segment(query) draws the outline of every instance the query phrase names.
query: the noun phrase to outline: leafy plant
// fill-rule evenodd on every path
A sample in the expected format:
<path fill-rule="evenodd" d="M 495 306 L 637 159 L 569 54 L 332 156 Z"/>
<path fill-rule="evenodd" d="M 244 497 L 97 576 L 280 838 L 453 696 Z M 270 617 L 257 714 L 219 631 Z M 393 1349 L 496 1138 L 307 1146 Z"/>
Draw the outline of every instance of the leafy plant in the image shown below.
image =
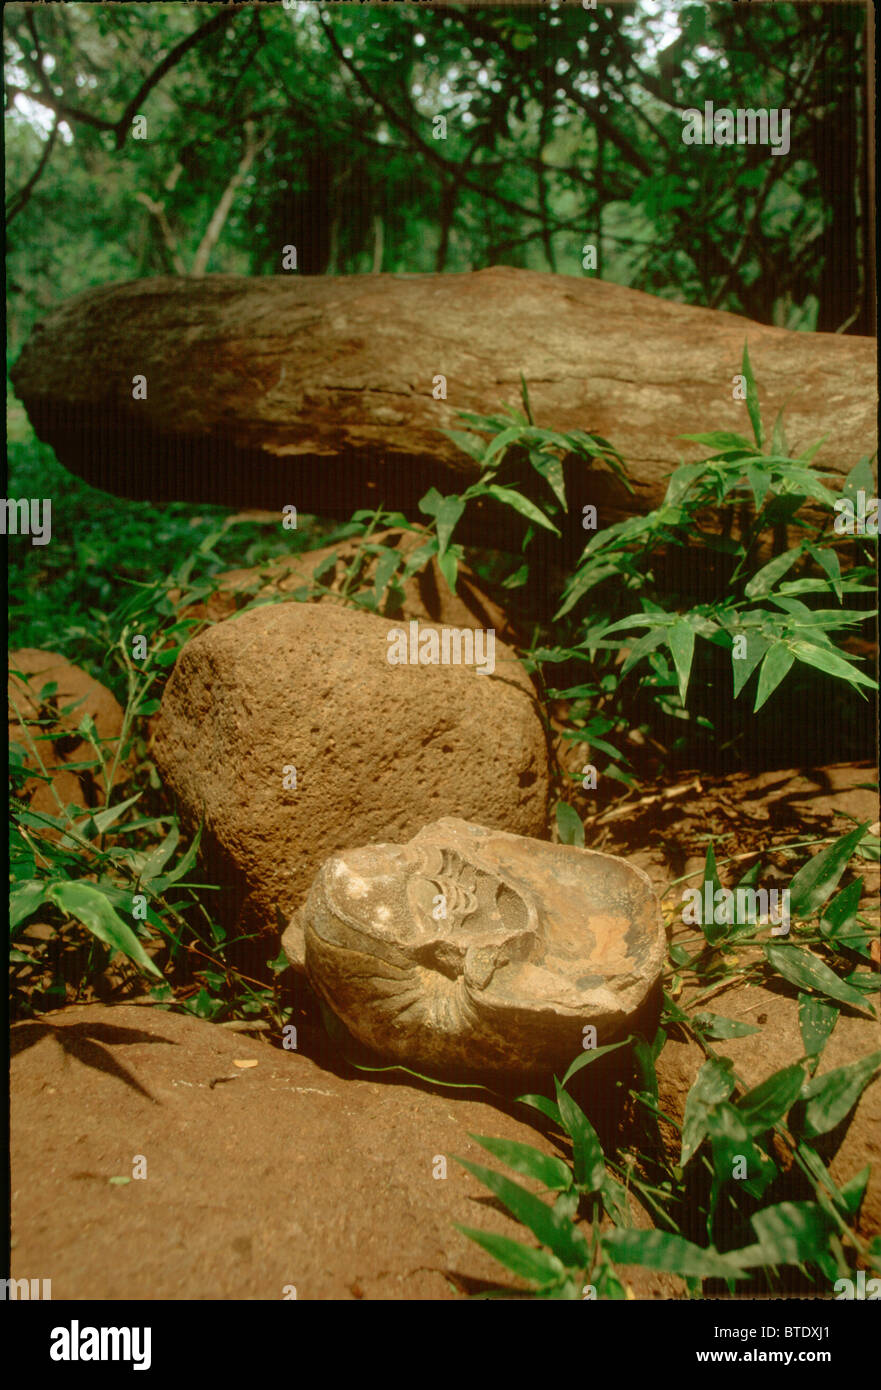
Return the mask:
<path fill-rule="evenodd" d="M 540 1193 L 485 1166 L 458 1159 L 540 1243 L 538 1247 L 466 1226 L 457 1228 L 530 1286 L 531 1296 L 544 1299 L 627 1298 L 623 1266 L 636 1265 L 681 1276 L 693 1297 L 719 1280 L 730 1293 L 749 1287 L 778 1288 L 781 1268 L 794 1265 L 808 1280 L 827 1282 L 848 1274 L 857 1255 L 881 1269 L 877 1250 L 854 1229 L 869 1176 L 868 1167 L 841 1186 L 832 1179 L 815 1142 L 845 1119 L 881 1066 L 881 1050 L 819 1076 L 813 1075 L 838 1014 L 836 999 L 869 1011 L 867 992 L 878 988 L 877 976 L 841 977 L 843 955 L 862 954 L 870 939 L 855 923 L 860 890 L 851 885 L 832 897 L 866 827 L 860 826 L 823 848 L 794 874 L 789 889 L 798 943 L 761 942 L 766 926 L 737 920 L 704 930 L 705 945 L 692 955 L 674 940 L 668 973 L 678 994 L 685 972 L 717 993 L 722 981 L 779 974 L 797 986 L 805 1055 L 748 1088 L 728 1057 L 715 1054 L 713 1042 L 757 1032 L 757 1027 L 700 1009 L 701 992 L 686 1009 L 667 993 L 661 1027 L 652 1042 L 633 1037 L 583 1053 L 555 1083 L 556 1099 L 530 1094 L 518 1098 L 550 1120 L 569 1156 L 564 1160 L 522 1143 L 474 1135 L 478 1143 L 520 1177 L 540 1186 Z M 637 1079 L 629 1094 L 652 1132 L 660 1115 L 654 1067 L 671 1031 L 686 1031 L 707 1054 L 686 1099 L 678 1152 L 670 1156 L 663 1144 L 649 1146 L 635 1162 L 628 1152 L 605 1153 L 590 1120 L 566 1088 L 578 1073 L 616 1050 Z M 661 1230 L 635 1229 L 628 1203 L 628 1191 L 651 1210 Z M 810 1200 L 783 1200 L 783 1172 L 792 1167 L 813 1195 Z M 830 913 L 852 929 L 845 946 L 821 930 Z M 718 866 L 710 847 L 701 882 L 718 891 Z M 764 955 L 741 970 L 731 956 L 759 944 Z M 820 946 L 839 966 L 835 971 L 809 947 Z M 845 895 L 849 916 L 832 908 Z"/>
<path fill-rule="evenodd" d="M 620 633 L 646 630 L 628 646 L 621 676 L 646 663 L 650 672 L 642 679 L 655 687 L 658 701 L 672 710 L 674 698 L 685 710 L 697 638 L 730 652 L 733 696 L 740 699 L 756 672 L 754 712 L 760 709 L 798 661 L 854 686 L 877 689 L 877 682 L 858 667 L 857 659 L 836 646 L 830 635 L 874 617 L 877 610 L 845 609 L 844 596 L 874 591 L 871 565 L 858 565 L 842 574 L 838 551 L 846 538 L 828 532 L 838 494 L 827 486 L 829 480 L 809 466 L 822 440 L 794 460 L 787 455 L 780 412 L 769 447 L 765 448 L 756 386 L 745 345 L 742 367 L 755 443 L 728 431 L 684 436 L 717 451 L 701 463 L 682 465 L 673 472 L 662 506 L 643 517 L 638 516 L 600 530 L 587 545 L 555 617 L 562 618 L 609 580 L 643 610 L 603 623 L 601 610 L 592 610 L 583 621 L 586 632 L 579 646 L 593 653 L 601 649 L 621 651 Z M 725 591 L 688 609 L 652 586 L 653 561 L 662 548 L 693 549 L 699 548 L 727 559 Z M 873 488 L 870 460 L 864 457 L 852 469 L 839 496 L 849 498 L 860 489 Z M 779 553 L 760 563 L 760 538 L 768 531 L 777 539 Z M 814 526 L 797 514 L 809 499 L 826 513 Z M 783 549 L 786 525 L 809 532 L 794 546 Z M 724 519 L 720 533 L 702 528 L 701 520 L 710 510 Z M 738 538 L 731 536 L 734 513 L 746 520 Z M 819 598 L 836 606 L 814 607 L 804 600 Z"/>

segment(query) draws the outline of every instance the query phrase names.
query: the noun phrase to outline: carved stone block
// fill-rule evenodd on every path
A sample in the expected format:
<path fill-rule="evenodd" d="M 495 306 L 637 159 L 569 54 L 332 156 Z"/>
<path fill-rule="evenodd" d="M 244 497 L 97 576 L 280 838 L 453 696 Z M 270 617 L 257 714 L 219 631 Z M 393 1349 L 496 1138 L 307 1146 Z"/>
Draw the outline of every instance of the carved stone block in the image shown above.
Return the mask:
<path fill-rule="evenodd" d="M 355 1038 L 375 1052 L 417 1069 L 511 1073 L 566 1067 L 581 1052 L 591 1026 L 598 1046 L 626 1032 L 659 980 L 666 946 L 660 909 L 647 875 L 623 859 L 488 829 L 448 817 L 427 826 L 404 845 L 376 844 L 334 855 L 325 862 L 283 937 L 284 951 Z"/>

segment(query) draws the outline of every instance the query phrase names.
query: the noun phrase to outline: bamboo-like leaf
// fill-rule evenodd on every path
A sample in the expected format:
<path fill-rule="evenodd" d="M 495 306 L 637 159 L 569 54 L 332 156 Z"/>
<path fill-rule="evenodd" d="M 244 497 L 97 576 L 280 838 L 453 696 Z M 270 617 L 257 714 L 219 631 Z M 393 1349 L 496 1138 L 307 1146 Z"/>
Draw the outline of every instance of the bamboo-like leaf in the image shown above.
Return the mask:
<path fill-rule="evenodd" d="M 516 1275 L 541 1286 L 563 1279 L 566 1267 L 551 1253 L 540 1249 L 534 1249 L 507 1237 L 454 1223 L 455 1228 L 484 1249 L 497 1260 Z"/>
<path fill-rule="evenodd" d="M 740 635 L 746 637 L 747 651 L 742 657 L 736 657 L 732 646 L 733 697 L 738 698 L 756 667 L 766 654 L 770 645 L 769 641 L 758 633 L 752 631 L 747 634 L 732 632 L 735 642 Z"/>
<path fill-rule="evenodd" d="M 791 639 L 788 646 L 793 656 L 801 662 L 856 685 L 863 685 L 876 690 L 879 685 L 874 679 L 861 671 L 842 655 L 827 647 L 800 639 Z"/>
<path fill-rule="evenodd" d="M 803 1131 L 810 1138 L 827 1133 L 841 1122 L 855 1105 L 863 1091 L 881 1067 L 881 1051 L 877 1051 L 860 1060 L 814 1077 L 804 1085 L 801 1098 L 805 1102 Z"/>
<path fill-rule="evenodd" d="M 566 802 L 560 801 L 556 807 L 556 820 L 561 844 L 578 846 L 583 848 L 585 843 L 585 835 L 583 822 L 575 809 Z"/>
<path fill-rule="evenodd" d="M 556 1082 L 557 1100 L 563 1125 L 573 1142 L 574 1177 L 576 1185 L 590 1192 L 601 1191 L 606 1178 L 604 1154 L 597 1134 L 582 1110 L 561 1084 Z"/>
<path fill-rule="evenodd" d="M 784 978 L 803 989 L 815 989 L 832 998 L 864 1008 L 869 1007 L 860 991 L 840 979 L 830 967 L 806 949 L 790 944 L 764 943 L 763 950 L 770 965 Z"/>
<path fill-rule="evenodd" d="M 548 1098 L 544 1096 L 530 1093 L 517 1097 L 518 1103 L 525 1104 L 539 1111 L 562 1129 L 563 1125 L 558 1106 Z"/>
<path fill-rule="evenodd" d="M 754 707 L 754 714 L 761 708 L 788 673 L 796 658 L 787 643 L 777 642 L 769 648 L 762 661 Z"/>
<path fill-rule="evenodd" d="M 712 1248 L 702 1248 L 677 1235 L 656 1230 L 616 1229 L 604 1235 L 603 1244 L 606 1251 L 618 1264 L 633 1264 L 648 1268 L 676 1273 L 684 1277 L 729 1279 L 739 1277 L 742 1272 L 730 1255 L 724 1255 Z"/>
<path fill-rule="evenodd" d="M 601 1057 L 628 1045 L 633 1041 L 629 1034 L 627 1037 L 617 1042 L 599 1047 L 584 1050 L 583 1055 L 576 1058 L 567 1070 L 562 1079 L 561 1085 L 565 1086 L 575 1074 Z"/>
<path fill-rule="evenodd" d="M 515 1141 L 471 1134 L 472 1138 L 496 1158 L 507 1164 L 510 1168 L 526 1177 L 534 1178 L 551 1191 L 567 1190 L 572 1185 L 572 1173 L 562 1160 L 546 1154 L 532 1146 Z"/>
<path fill-rule="evenodd" d="M 45 880 L 33 879 L 18 882 L 10 893 L 9 902 L 10 928 L 13 931 L 45 902 L 48 885 Z"/>
<path fill-rule="evenodd" d="M 727 1059 L 710 1059 L 703 1064 L 687 1096 L 684 1113 L 681 1152 L 679 1164 L 683 1169 L 697 1151 L 706 1134 L 706 1119 L 708 1111 L 719 1102 L 727 1100 L 735 1085 L 731 1062 Z"/>
<path fill-rule="evenodd" d="M 783 1264 L 799 1264 L 814 1257 L 816 1252 L 828 1244 L 829 1237 L 837 1228 L 834 1218 L 814 1202 L 782 1202 L 757 1212 L 751 1217 L 751 1224 L 758 1240 L 758 1247 L 761 1253 L 761 1262 L 774 1265 Z"/>
<path fill-rule="evenodd" d="M 747 389 L 747 396 L 746 403 L 757 447 L 761 450 L 763 446 L 763 439 L 760 409 L 757 388 L 750 361 L 747 344 L 745 341 L 744 346 L 741 369 L 746 381 Z"/>
<path fill-rule="evenodd" d="M 778 1071 L 750 1090 L 736 1102 L 736 1110 L 751 1137 L 763 1133 L 784 1117 L 801 1092 L 805 1079 L 803 1066 L 793 1064 Z"/>
<path fill-rule="evenodd" d="M 760 598 L 770 593 L 776 584 L 801 557 L 802 551 L 801 547 L 795 547 L 775 557 L 756 572 L 746 585 L 744 591 L 747 598 L 754 599 Z"/>
<path fill-rule="evenodd" d="M 685 705 L 687 691 L 694 652 L 695 631 L 691 623 L 681 620 L 674 624 L 667 635 L 667 642 L 672 655 L 677 674 L 680 700 Z"/>
<path fill-rule="evenodd" d="M 810 993 L 800 993 L 798 1000 L 799 1025 L 806 1056 L 818 1059 L 834 1028 L 840 1012 L 838 1008 L 824 999 Z"/>
<path fill-rule="evenodd" d="M 488 484 L 485 489 L 486 493 L 502 503 L 514 509 L 536 524 L 541 526 L 559 536 L 559 530 L 550 520 L 541 509 L 521 493 L 515 489 L 495 484 Z"/>
<path fill-rule="evenodd" d="M 161 973 L 146 953 L 142 944 L 131 928 L 120 918 L 107 898 L 95 885 L 81 881 L 63 880 L 50 884 L 46 897 L 60 908 L 83 923 L 92 934 L 115 950 L 121 951 L 145 970 L 161 979 Z"/>
<path fill-rule="evenodd" d="M 570 1221 L 563 1220 L 544 1202 L 526 1189 L 501 1174 L 465 1159 L 455 1159 L 494 1193 L 513 1215 L 524 1225 L 567 1266 L 582 1269 L 589 1259 L 589 1250 L 585 1240 Z"/>
<path fill-rule="evenodd" d="M 789 886 L 791 912 L 800 918 L 807 918 L 826 902 L 836 887 L 845 868 L 868 826 L 869 822 L 863 822 L 812 857 L 795 875 Z"/>

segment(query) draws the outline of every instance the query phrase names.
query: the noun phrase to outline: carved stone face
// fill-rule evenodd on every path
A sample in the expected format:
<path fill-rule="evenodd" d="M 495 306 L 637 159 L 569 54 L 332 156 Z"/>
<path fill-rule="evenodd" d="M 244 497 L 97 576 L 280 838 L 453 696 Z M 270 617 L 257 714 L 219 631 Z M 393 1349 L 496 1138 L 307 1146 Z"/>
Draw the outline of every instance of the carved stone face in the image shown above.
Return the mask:
<path fill-rule="evenodd" d="M 426 827 L 406 845 L 378 844 L 332 856 L 319 871 L 305 904 L 285 933 L 283 945 L 293 964 L 307 972 L 315 988 L 356 1037 L 376 1051 L 416 1066 L 470 1070 L 528 1071 L 573 1060 L 582 1047 L 584 1026 L 591 1024 L 609 1041 L 643 1002 L 660 974 L 664 941 L 658 905 L 645 874 L 619 859 L 490 830 L 447 818 Z"/>

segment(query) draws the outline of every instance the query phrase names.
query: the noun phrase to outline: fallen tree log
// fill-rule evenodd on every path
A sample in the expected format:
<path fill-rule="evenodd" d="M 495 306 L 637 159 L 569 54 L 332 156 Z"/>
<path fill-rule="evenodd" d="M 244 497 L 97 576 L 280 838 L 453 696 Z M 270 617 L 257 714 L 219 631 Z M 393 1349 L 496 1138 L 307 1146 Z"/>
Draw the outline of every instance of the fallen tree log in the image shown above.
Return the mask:
<path fill-rule="evenodd" d="M 527 382 L 536 423 L 564 431 L 575 427 L 608 437 L 630 467 L 634 497 L 600 466 L 580 468 L 571 502 L 574 520 L 585 501 L 598 504 L 600 526 L 661 502 L 670 469 L 708 453 L 679 436 L 718 428 L 750 434 L 745 404 L 733 399 L 733 383 L 747 341 L 768 431 L 781 406 L 794 453 L 827 434 L 814 467 L 841 474 L 876 447 L 876 361 L 874 340 L 776 329 L 727 313 L 678 304 L 609 283 L 497 266 L 474 273 L 329 277 L 154 278 L 90 290 L 65 303 L 36 326 L 10 376 L 35 428 L 68 468 L 106 491 L 156 502 L 182 500 L 299 511 L 346 518 L 356 509 L 382 504 L 412 514 L 428 486 L 458 492 L 477 477 L 478 465 L 440 432 L 463 427 L 457 412 L 494 413 L 504 401 L 519 406 L 521 372 Z M 434 400 L 433 392 L 438 376 L 445 378 L 447 399 Z"/>

